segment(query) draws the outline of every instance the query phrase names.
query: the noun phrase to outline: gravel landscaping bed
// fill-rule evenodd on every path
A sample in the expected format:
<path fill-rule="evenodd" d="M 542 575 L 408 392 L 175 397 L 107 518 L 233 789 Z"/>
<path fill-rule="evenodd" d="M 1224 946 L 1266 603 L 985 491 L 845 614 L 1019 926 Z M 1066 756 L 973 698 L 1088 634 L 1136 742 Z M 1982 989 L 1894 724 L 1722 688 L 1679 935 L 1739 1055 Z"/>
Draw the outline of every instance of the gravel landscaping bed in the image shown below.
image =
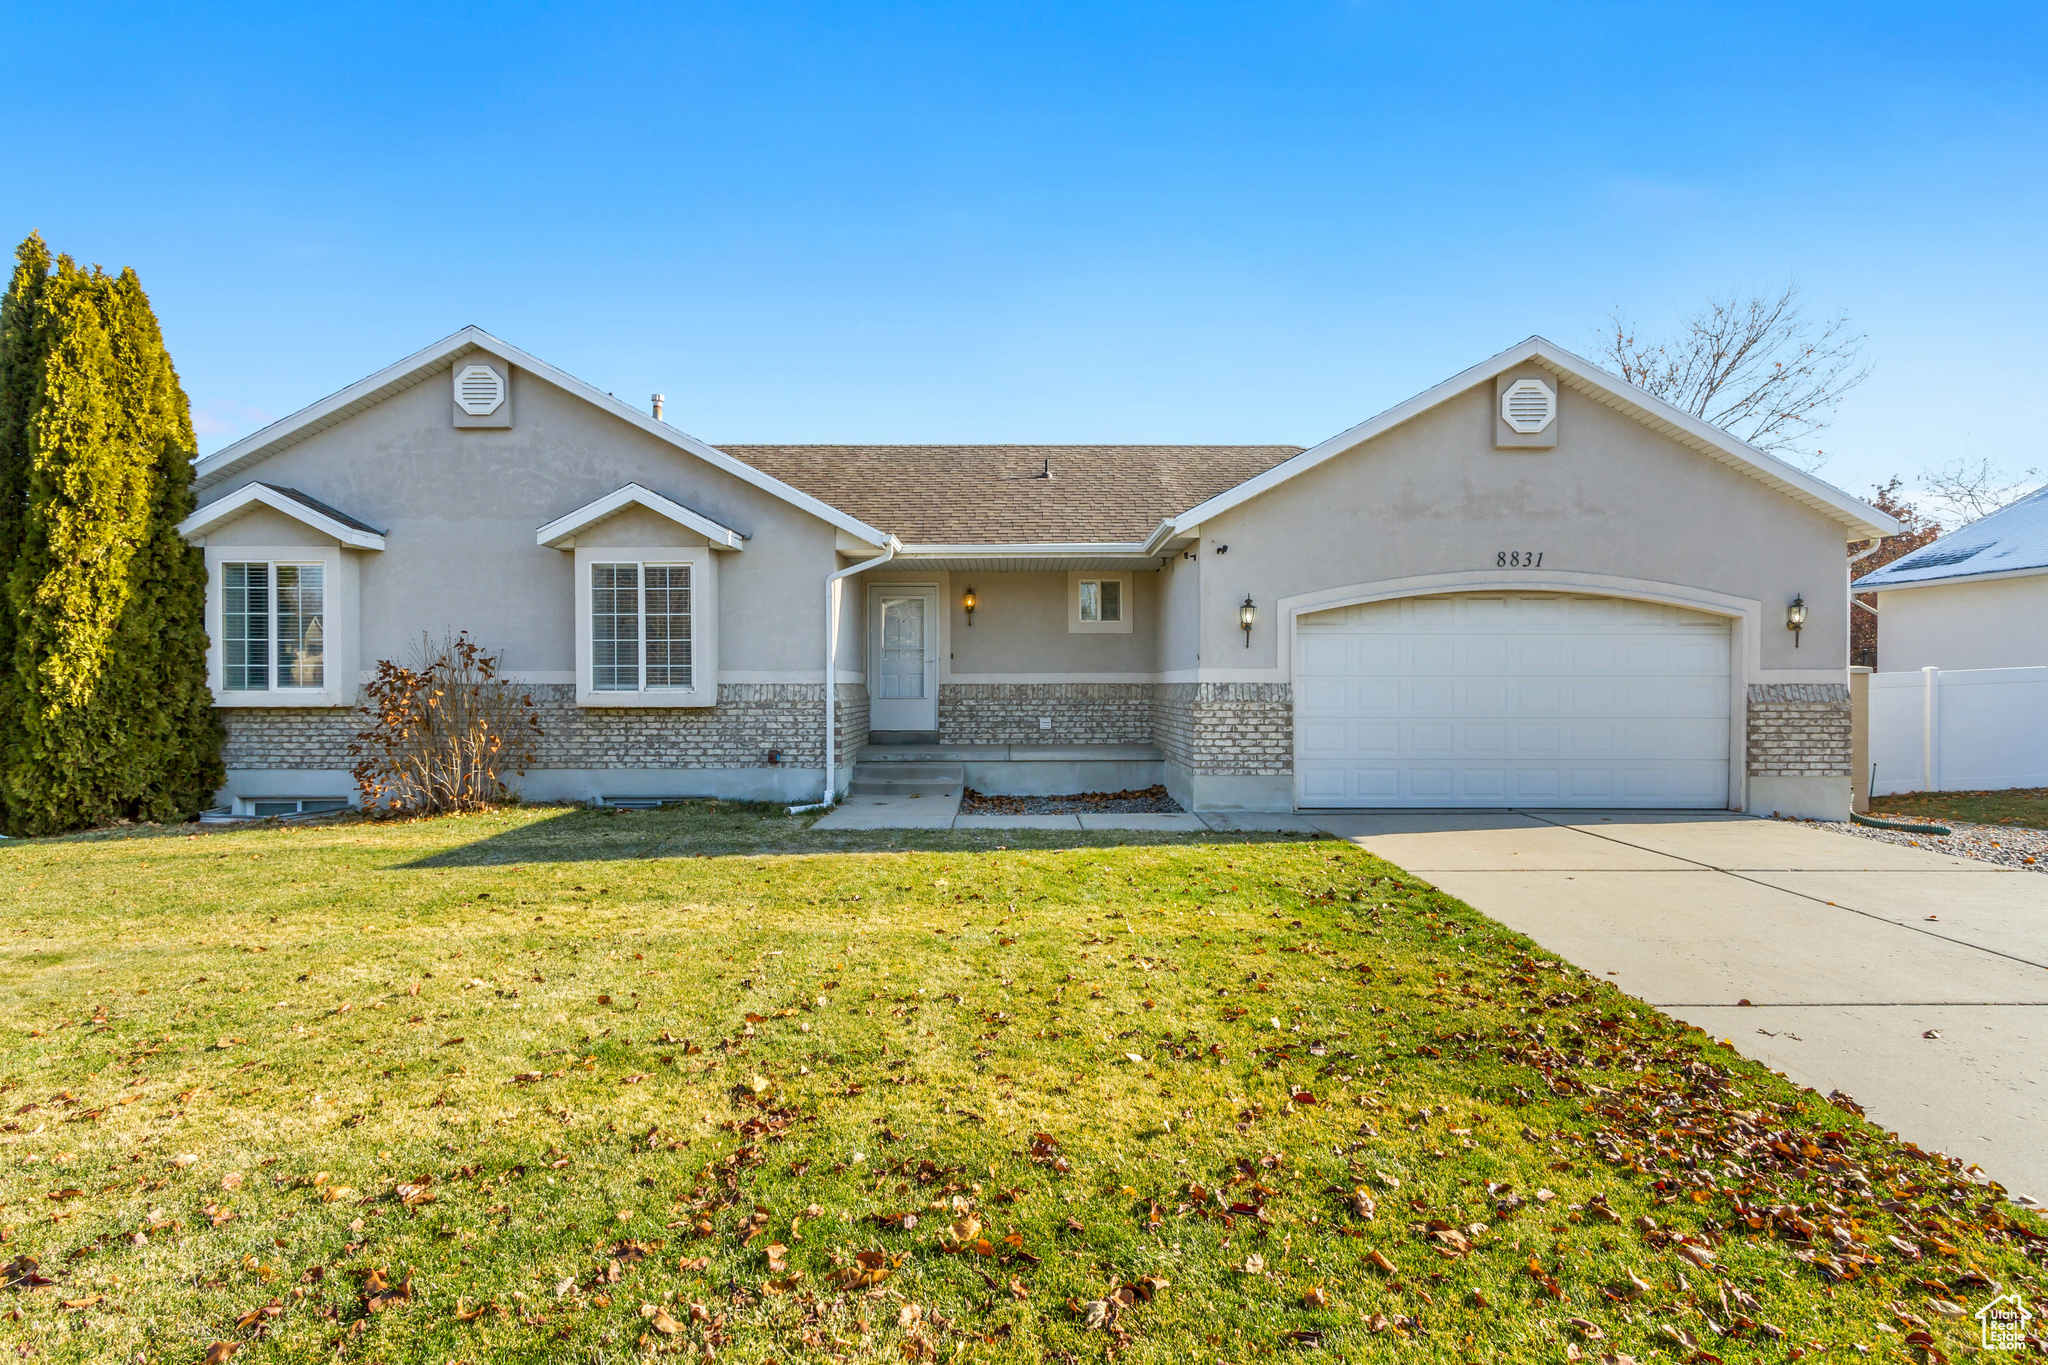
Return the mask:
<path fill-rule="evenodd" d="M 1812 827 L 1905 846 L 1916 847 L 2006 866 L 2048 873 L 2048 831 L 2000 825 L 1990 825 L 1951 821 L 1937 821 L 1954 831 L 1947 837 L 1878 829 L 1846 822 L 1790 821 Z"/>
<path fill-rule="evenodd" d="M 1000 796 L 983 794 L 971 788 L 965 789 L 959 809 L 961 814 L 1063 814 L 1096 813 L 1110 814 L 1179 813 L 1183 810 L 1170 796 L 1163 784 L 1145 789 L 1052 796 Z"/>

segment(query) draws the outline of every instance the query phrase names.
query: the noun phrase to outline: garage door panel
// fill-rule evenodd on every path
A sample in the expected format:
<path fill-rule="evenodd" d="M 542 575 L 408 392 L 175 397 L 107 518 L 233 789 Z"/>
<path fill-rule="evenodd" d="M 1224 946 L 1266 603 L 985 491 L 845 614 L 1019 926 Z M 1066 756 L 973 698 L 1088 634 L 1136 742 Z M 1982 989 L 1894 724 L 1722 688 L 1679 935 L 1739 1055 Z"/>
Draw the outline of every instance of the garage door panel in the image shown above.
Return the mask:
<path fill-rule="evenodd" d="M 1725 808 L 1729 789 L 1730 647 L 1726 620 L 1657 604 L 1559 594 L 1482 593 L 1367 604 L 1301 618 L 1298 634 L 1297 793 L 1304 806 L 1589 804 Z"/>

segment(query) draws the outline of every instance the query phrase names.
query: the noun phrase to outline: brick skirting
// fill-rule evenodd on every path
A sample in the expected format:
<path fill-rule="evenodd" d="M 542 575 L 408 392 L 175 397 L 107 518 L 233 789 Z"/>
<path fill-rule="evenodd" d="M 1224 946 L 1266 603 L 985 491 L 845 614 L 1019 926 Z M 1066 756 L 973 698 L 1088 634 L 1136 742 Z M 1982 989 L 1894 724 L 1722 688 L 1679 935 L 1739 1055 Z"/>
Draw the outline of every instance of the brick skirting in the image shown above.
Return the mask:
<path fill-rule="evenodd" d="M 1846 684 L 1750 684 L 1747 690 L 1747 773 L 1752 776 L 1847 777 L 1851 769 L 1851 712 L 1849 692 Z"/>
<path fill-rule="evenodd" d="M 1171 762 L 1194 776 L 1284 776 L 1292 773 L 1293 741 L 1291 683 L 1184 683 L 1155 685 L 1153 692 L 1153 737 Z"/>
<path fill-rule="evenodd" d="M 535 703 L 543 732 L 532 769 L 719 769 L 820 766 L 822 762 L 821 684 L 720 684 L 718 705 L 708 708 L 590 708 L 578 706 L 572 684 L 540 684 L 521 688 Z M 223 759 L 229 769 L 344 769 L 351 766 L 348 743 L 368 721 L 367 712 L 346 708 L 233 708 L 216 708 L 228 732 Z M 836 744 L 841 761 L 866 740 L 869 703 L 863 687 L 843 684 L 838 689 Z M 769 764 L 769 751 L 777 750 L 778 764 Z"/>
<path fill-rule="evenodd" d="M 947 744 L 1063 745 L 1144 743 L 1153 741 L 1153 685 L 1149 683 L 1036 683 L 996 684 L 941 684 L 939 695 L 938 722 L 940 741 Z M 1051 719 L 1050 729 L 1040 729 L 1040 718 Z"/>

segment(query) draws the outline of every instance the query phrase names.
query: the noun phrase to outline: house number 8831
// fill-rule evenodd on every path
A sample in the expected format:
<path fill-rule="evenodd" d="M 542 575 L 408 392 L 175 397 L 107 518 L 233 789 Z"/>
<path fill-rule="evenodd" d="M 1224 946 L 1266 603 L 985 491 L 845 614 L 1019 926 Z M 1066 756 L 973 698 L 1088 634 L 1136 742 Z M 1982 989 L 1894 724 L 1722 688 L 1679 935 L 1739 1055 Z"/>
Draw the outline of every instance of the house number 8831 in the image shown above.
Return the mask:
<path fill-rule="evenodd" d="M 1523 568 L 1536 568 L 1541 566 L 1544 553 L 1523 550 L 1497 551 L 1496 567 Z"/>

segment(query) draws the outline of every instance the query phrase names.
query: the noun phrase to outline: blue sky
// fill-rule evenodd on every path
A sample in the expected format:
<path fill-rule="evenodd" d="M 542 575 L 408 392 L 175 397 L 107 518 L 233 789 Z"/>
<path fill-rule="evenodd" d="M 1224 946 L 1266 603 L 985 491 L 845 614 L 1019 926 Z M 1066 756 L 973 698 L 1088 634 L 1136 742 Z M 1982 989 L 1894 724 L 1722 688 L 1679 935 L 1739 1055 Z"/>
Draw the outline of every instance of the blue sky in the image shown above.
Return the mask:
<path fill-rule="evenodd" d="M 2048 300 L 2048 10 L 2040 6 L 1219 4 L 796 5 L 16 7 L 11 16 L 5 231 L 141 274 L 160 311 L 209 451 L 472 321 L 635 403 L 663 390 L 671 422 L 712 441 L 1317 441 L 1536 331 L 1580 350 L 1617 305 L 1654 331 L 1714 293 L 1799 282 L 1816 311 L 1847 310 L 1878 368 L 1829 433 L 1826 477 L 1854 489 L 1955 456 L 2044 464 L 2043 316 Z"/>

